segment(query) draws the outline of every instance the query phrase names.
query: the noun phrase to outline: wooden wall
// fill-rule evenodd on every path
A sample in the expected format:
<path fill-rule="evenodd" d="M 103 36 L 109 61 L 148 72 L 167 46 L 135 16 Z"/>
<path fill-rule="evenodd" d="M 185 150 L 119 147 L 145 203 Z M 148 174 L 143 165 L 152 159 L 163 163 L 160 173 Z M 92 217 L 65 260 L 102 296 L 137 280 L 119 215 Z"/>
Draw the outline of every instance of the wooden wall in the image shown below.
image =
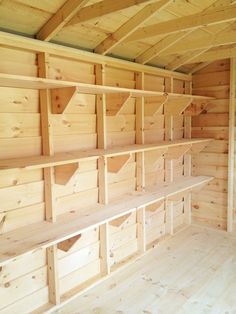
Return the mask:
<path fill-rule="evenodd" d="M 211 137 L 215 140 L 209 145 L 199 154 L 193 157 L 193 175 L 211 175 L 215 177 L 199 194 L 193 194 L 192 211 L 194 221 L 200 223 L 216 228 L 226 230 L 227 224 L 227 194 L 228 162 L 229 106 L 230 74 L 230 61 L 227 59 L 214 62 L 193 75 L 193 94 L 212 96 L 217 100 L 212 100 L 204 111 L 199 115 L 192 118 L 192 137 Z"/>
<path fill-rule="evenodd" d="M 0 159 L 38 155 L 42 154 L 42 144 L 40 99 L 38 90 L 10 88 L 0 87 L 0 155 Z M 20 307 L 21 313 L 30 312 L 49 303 L 49 286 L 47 253 L 45 249 L 39 249 L 30 254 L 20 257 L 0 268 L 0 312 L 6 314 L 17 313 Z M 45 219 L 45 183 L 42 169 L 30 170 L 19 169 L 0 171 L 0 233 L 2 234 Z M 63 115 L 55 114 L 50 115 L 50 129 L 52 140 L 52 151 L 56 153 L 97 147 L 97 128 L 96 95 L 78 94 Z M 62 301 L 66 299 L 101 276 L 101 245 L 99 227 L 82 234 L 80 239 L 69 252 L 57 250 L 59 288 Z M 75 209 L 83 211 L 87 207 L 98 203 L 98 165 L 96 160 L 80 162 L 77 171 L 66 185 L 53 184 L 54 208 L 57 216 Z M 110 248 L 109 252 L 111 267 L 115 269 L 138 251 L 137 230 L 138 217 L 135 211 L 120 224 L 113 223 L 109 224 Z M 106 126 L 107 146 L 112 147 L 136 143 L 136 101 L 132 97 L 116 116 L 106 115 Z M 94 84 L 96 80 L 95 64 L 49 55 L 48 78 L 75 81 Z M 5 73 L 38 77 L 38 55 L 33 52 L 2 47 L 0 51 L 0 72 Z M 118 173 L 108 173 L 108 200 L 111 201 L 121 197 L 126 193 L 136 191 L 137 179 L 136 175 L 137 167 L 135 153 L 131 155 L 127 163 Z M 166 124 L 162 106 L 155 113 L 156 100 L 147 98 L 145 105 L 144 135 L 146 144 L 166 139 Z M 162 202 L 146 207 L 147 244 L 151 245 L 154 241 L 168 233 L 166 226 L 166 205 Z M 146 152 L 145 157 L 145 176 L 146 186 L 161 186 L 170 174 L 163 158 L 156 159 L 155 152 Z M 172 80 L 172 92 L 186 93 L 184 80 L 144 73 L 144 90 L 170 91 L 170 80 Z M 137 88 L 137 73 L 133 71 L 105 66 L 105 85 L 133 88 Z M 183 224 L 183 196 L 174 201 L 175 228 Z M 184 135 L 184 120 L 182 115 L 173 118 L 174 139 L 181 139 Z M 174 161 L 174 179 L 184 175 L 184 160 L 182 156 L 179 160 Z"/>
<path fill-rule="evenodd" d="M 228 118 L 229 76 L 229 64 L 228 60 L 212 64 L 193 76 L 193 93 L 212 96 L 218 98 L 211 102 L 202 114 L 192 118 L 192 137 L 209 137 L 215 139 L 200 155 L 193 157 L 192 175 L 210 175 L 216 177 L 205 189 L 194 193 L 192 205 L 194 221 L 207 224 L 222 229 L 226 227 Z M 40 101 L 40 91 L 31 89 L 4 88 L 0 87 L 0 159 L 38 155 L 42 155 L 42 105 Z M 39 249 L 31 253 L 20 257 L 0 268 L 0 313 L 27 313 L 40 308 L 41 312 L 50 308 L 51 295 L 49 291 L 50 281 L 48 252 L 44 249 Z M 45 192 L 47 183 L 42 169 L 32 170 L 19 169 L 0 171 L 0 234 L 4 234 L 15 229 L 45 220 L 46 212 L 45 206 L 46 200 Z M 49 129 L 51 141 L 51 152 L 55 153 L 97 148 L 98 145 L 99 118 L 96 95 L 78 94 L 63 114 L 49 114 Z M 102 277 L 103 273 L 102 254 L 102 238 L 101 229 L 97 227 L 81 234 L 79 241 L 67 252 L 55 249 L 58 279 L 59 295 L 63 302 Z M 66 185 L 52 183 L 53 205 L 56 216 L 76 210 L 83 211 L 99 202 L 99 163 L 95 160 L 79 162 L 79 167 Z M 174 73 L 159 74 L 141 73 L 142 79 L 140 84 L 140 72 L 122 67 L 103 64 L 104 85 L 177 93 L 191 93 L 191 82 Z M 110 271 L 118 268 L 140 252 L 139 241 L 139 213 L 134 212 L 117 221 L 108 223 Z M 186 121 L 191 121 L 182 114 L 171 117 L 164 116 L 164 105 L 159 106 L 156 98 L 146 97 L 144 107 L 144 143 L 156 143 L 157 141 L 183 139 L 186 135 Z M 137 100 L 131 97 L 116 115 L 105 115 L 107 148 L 137 143 Z M 144 168 L 145 186 L 158 188 L 166 182 L 179 179 L 184 176 L 189 159 L 184 156 L 168 162 L 155 151 L 144 152 Z M 95 63 L 48 53 L 47 67 L 48 78 L 95 84 L 98 80 Z M 37 77 L 40 72 L 37 53 L 19 49 L 0 47 L 0 72 Z M 136 191 L 139 183 L 137 174 L 138 162 L 138 154 L 132 154 L 119 172 L 108 172 L 108 201 L 115 201 L 127 193 Z M 152 247 L 157 241 L 170 233 L 170 226 L 166 223 L 169 212 L 169 202 L 161 201 L 148 206 L 144 209 L 147 241 L 147 248 Z M 174 231 L 185 223 L 185 195 L 181 194 L 171 200 L 174 219 Z M 107 102 L 118 103 L 117 97 L 113 95 Z"/>

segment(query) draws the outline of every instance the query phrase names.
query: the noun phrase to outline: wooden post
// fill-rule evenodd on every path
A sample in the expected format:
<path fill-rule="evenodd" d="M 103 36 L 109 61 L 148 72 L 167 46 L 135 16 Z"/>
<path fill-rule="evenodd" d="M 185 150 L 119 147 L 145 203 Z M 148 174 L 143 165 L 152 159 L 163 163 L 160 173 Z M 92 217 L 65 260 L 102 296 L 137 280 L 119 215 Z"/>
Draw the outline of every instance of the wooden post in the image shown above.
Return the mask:
<path fill-rule="evenodd" d="M 97 148 L 103 149 L 107 148 L 106 120 L 106 94 L 101 94 L 96 96 L 96 103 L 97 125 Z M 108 232 L 109 226 L 107 222 L 99 227 L 100 243 L 101 270 L 102 275 L 106 275 L 110 273 L 109 243 L 109 236 Z M 99 199 L 99 203 L 104 204 L 108 204 L 108 193 L 107 170 L 107 158 L 104 156 L 98 159 L 98 179 Z M 104 85 L 105 81 L 105 66 L 101 65 L 95 65 L 95 77 L 97 85 Z"/>
<path fill-rule="evenodd" d="M 191 224 L 191 191 L 184 196 L 184 223 L 189 224 Z M 192 117 L 190 116 L 184 116 L 184 138 L 187 139 L 191 139 L 191 129 Z M 185 154 L 184 157 L 184 176 L 191 176 L 191 169 L 192 165 L 191 154 Z M 192 94 L 192 82 L 186 82 L 185 80 L 185 93 L 188 94 Z"/>
<path fill-rule="evenodd" d="M 39 90 L 40 101 L 41 123 L 42 147 L 43 155 L 49 155 L 49 156 L 54 154 L 52 141 L 52 137 L 50 131 L 50 122 L 51 106 L 50 99 L 49 90 Z M 58 246 L 54 245 L 47 249 L 47 265 L 48 275 L 49 297 L 49 301 L 54 304 L 60 304 L 59 281 L 58 275 L 57 254 L 57 247 Z M 48 167 L 43 169 L 44 177 L 44 184 L 45 206 L 46 211 L 45 214 L 45 219 L 53 223 L 56 221 L 56 215 L 54 203 L 53 191 L 54 175 L 52 167 Z M 44 53 L 38 53 L 38 71 L 39 77 L 48 78 L 48 68 L 49 58 L 48 54 Z"/>
<path fill-rule="evenodd" d="M 169 200 L 165 200 L 166 220 L 166 228 L 167 226 L 166 232 L 171 234 L 172 236 L 173 232 L 173 201 Z M 165 141 L 171 141 L 174 139 L 173 128 L 173 115 L 166 115 L 165 118 Z M 165 159 L 165 179 L 166 183 L 173 182 L 173 160 L 169 160 Z M 165 83 L 166 87 L 166 92 L 168 92 L 172 93 L 173 91 L 173 78 L 169 78 Z M 168 106 L 168 101 L 166 105 L 163 106 Z"/>
<path fill-rule="evenodd" d="M 227 218 L 227 229 L 228 233 L 233 231 L 234 211 L 234 180 L 235 176 L 234 174 L 235 168 L 234 170 L 235 156 L 235 145 L 234 141 L 235 141 L 234 135 L 235 131 L 235 104 L 236 90 L 235 92 L 236 86 L 236 58 L 232 58 L 230 61 L 230 89 L 229 112 L 229 137 L 228 160 L 228 195 Z"/>
<path fill-rule="evenodd" d="M 136 144 L 144 144 L 144 104 L 145 100 L 143 96 L 139 98 L 136 98 Z M 137 236 L 138 242 L 139 252 L 142 253 L 146 251 L 146 241 L 145 218 L 145 206 L 137 210 Z M 136 153 L 136 170 L 137 168 L 136 175 L 136 190 L 141 192 L 145 190 L 145 177 L 144 152 Z M 139 71 L 136 75 L 136 89 L 144 89 L 144 73 Z"/>

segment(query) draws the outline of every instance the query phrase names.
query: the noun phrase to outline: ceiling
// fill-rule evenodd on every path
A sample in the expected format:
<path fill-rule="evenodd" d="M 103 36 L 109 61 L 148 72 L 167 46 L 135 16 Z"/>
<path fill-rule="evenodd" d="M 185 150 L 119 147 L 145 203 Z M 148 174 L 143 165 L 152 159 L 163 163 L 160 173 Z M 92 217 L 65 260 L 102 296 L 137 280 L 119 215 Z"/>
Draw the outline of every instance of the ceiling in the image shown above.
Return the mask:
<path fill-rule="evenodd" d="M 236 1 L 228 0 L 101 0 L 0 0 L 0 29 L 6 31 L 57 43 L 90 51 L 105 55 L 109 55 L 143 64 L 147 64 L 187 73 L 193 73 L 213 60 L 236 56 Z"/>

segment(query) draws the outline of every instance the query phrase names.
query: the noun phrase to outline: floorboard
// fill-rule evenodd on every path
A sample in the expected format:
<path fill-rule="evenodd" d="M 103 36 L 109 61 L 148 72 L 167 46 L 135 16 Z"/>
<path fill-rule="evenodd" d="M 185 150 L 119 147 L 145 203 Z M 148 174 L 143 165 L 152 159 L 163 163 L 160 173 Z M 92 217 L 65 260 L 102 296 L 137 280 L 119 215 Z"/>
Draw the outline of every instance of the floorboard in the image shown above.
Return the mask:
<path fill-rule="evenodd" d="M 66 314 L 161 314 L 199 314 L 203 313 L 216 314 L 236 314 L 236 237 L 216 230 L 196 226 L 192 226 L 180 232 L 174 237 L 162 242 L 154 249 L 131 265 L 117 273 L 107 280 L 76 298 L 55 313 Z"/>

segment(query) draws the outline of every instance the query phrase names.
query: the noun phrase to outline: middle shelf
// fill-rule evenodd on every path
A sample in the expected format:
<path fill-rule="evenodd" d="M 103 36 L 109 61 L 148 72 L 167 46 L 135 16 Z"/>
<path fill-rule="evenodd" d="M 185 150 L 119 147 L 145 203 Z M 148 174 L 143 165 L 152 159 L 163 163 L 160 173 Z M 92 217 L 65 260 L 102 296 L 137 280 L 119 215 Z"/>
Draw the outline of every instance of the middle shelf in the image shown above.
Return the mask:
<path fill-rule="evenodd" d="M 195 138 L 193 139 L 185 139 L 170 141 L 161 141 L 157 143 L 153 144 L 135 144 L 126 146 L 104 149 L 100 149 L 84 150 L 65 153 L 58 153 L 54 155 L 50 156 L 33 156 L 18 158 L 4 159 L 0 160 L 0 170 L 15 169 L 22 168 L 29 169 L 37 169 L 50 167 L 74 163 L 84 160 L 88 160 L 97 159 L 100 157 L 113 157 L 132 153 L 145 152 L 153 150 L 164 149 L 168 149 L 186 146 L 188 146 L 187 150 L 191 150 L 191 153 L 195 153 L 203 149 L 212 139 L 203 139 Z"/>
<path fill-rule="evenodd" d="M 13 260 L 17 257 L 34 251 L 41 248 L 46 248 L 76 236 L 89 229 L 94 228 L 102 224 L 109 222 L 138 209 L 145 206 L 149 205 L 158 201 L 165 200 L 184 191 L 190 191 L 199 185 L 206 184 L 213 179 L 213 177 L 201 176 L 196 177 L 183 177 L 179 180 L 175 182 L 167 183 L 162 187 L 157 189 L 154 187 L 150 190 L 143 192 L 134 192 L 126 195 L 120 200 L 114 201 L 106 205 L 97 204 L 82 211 L 78 211 L 74 210 L 59 216 L 57 222 L 52 223 L 50 222 L 44 221 L 26 226 L 6 233 L 0 236 L 0 266 L 5 264 Z"/>

